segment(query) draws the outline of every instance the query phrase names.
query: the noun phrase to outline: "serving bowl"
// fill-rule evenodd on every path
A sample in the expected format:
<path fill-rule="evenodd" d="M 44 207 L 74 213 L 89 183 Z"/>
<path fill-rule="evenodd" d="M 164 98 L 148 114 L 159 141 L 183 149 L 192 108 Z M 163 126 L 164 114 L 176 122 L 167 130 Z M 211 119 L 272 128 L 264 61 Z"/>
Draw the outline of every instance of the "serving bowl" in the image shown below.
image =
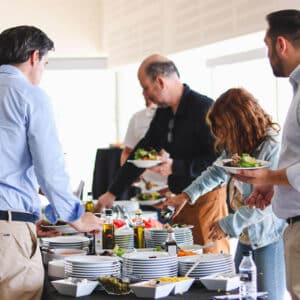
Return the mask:
<path fill-rule="evenodd" d="M 200 280 L 203 285 L 209 290 L 216 290 L 229 291 L 238 288 L 240 285 L 240 278 L 238 274 L 230 273 L 218 273 L 210 275 L 204 277 L 200 277 Z"/>
<path fill-rule="evenodd" d="M 59 280 L 51 281 L 51 283 L 60 294 L 65 295 L 76 297 L 86 296 L 91 294 L 98 284 L 98 282 L 96 281 L 91 281 L 86 279 L 80 280 L 75 280 L 70 278 L 68 279 L 63 279 Z"/>
<path fill-rule="evenodd" d="M 156 283 L 152 280 L 148 281 L 145 281 L 133 284 L 129 284 L 131 289 L 137 297 L 142 298 L 152 298 L 156 299 L 165 297 L 169 295 L 174 288 L 175 284 L 174 282 L 162 282 Z"/>

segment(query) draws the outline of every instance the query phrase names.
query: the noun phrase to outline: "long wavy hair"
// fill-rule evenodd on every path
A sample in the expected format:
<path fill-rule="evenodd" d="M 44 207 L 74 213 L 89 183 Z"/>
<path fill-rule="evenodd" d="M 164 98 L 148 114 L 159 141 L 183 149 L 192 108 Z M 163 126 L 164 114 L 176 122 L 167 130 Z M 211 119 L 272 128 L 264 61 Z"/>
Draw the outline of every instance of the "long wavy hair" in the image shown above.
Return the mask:
<path fill-rule="evenodd" d="M 224 150 L 231 155 L 235 153 L 239 154 L 246 153 L 253 154 L 256 149 L 268 136 L 266 132 L 271 129 L 279 133 L 280 128 L 279 124 L 272 122 L 271 116 L 266 113 L 252 94 L 242 88 L 233 88 L 228 90 L 219 97 L 210 109 L 207 115 L 207 121 L 210 127 L 212 133 L 215 137 L 215 150 L 219 152 Z"/>

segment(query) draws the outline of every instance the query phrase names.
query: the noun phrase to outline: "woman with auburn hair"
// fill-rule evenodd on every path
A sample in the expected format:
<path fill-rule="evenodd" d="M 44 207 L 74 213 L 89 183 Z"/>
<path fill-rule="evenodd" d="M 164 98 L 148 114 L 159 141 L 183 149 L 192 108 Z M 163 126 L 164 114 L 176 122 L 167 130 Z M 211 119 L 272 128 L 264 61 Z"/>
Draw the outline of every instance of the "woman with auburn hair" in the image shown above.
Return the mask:
<path fill-rule="evenodd" d="M 175 206 L 176 214 L 186 205 L 193 205 L 199 197 L 224 184 L 228 184 L 230 205 L 233 212 L 226 217 L 212 224 L 207 224 L 210 228 L 209 239 L 217 240 L 226 236 L 235 237 L 239 239 L 235 256 L 235 264 L 237 272 L 244 252 L 251 250 L 257 267 L 258 281 L 258 291 L 268 291 L 270 300 L 284 300 L 285 284 L 285 276 L 282 235 L 287 222 L 276 217 L 272 211 L 271 205 L 264 210 L 250 208 L 243 202 L 252 191 L 252 186 L 235 180 L 220 167 L 213 165 L 205 170 L 195 181 L 180 194 L 169 198 L 163 205 Z M 272 170 L 277 167 L 280 145 L 276 140 L 279 130 L 279 125 L 272 122 L 271 118 L 262 108 L 254 97 L 243 88 L 232 88 L 221 95 L 210 109 L 207 116 L 207 121 L 215 138 L 215 149 L 221 154 L 219 159 L 230 158 L 235 154 L 247 153 L 259 160 L 270 161 Z"/>

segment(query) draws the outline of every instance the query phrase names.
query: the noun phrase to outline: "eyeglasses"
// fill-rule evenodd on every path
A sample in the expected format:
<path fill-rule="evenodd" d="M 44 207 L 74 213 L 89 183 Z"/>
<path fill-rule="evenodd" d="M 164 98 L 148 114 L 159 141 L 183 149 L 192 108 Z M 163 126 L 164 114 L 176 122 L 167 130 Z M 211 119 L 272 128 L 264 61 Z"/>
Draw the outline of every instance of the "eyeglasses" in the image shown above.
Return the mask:
<path fill-rule="evenodd" d="M 168 143 L 172 143 L 173 139 L 173 133 L 172 131 L 174 127 L 174 118 L 173 118 L 169 120 L 168 124 L 168 128 L 167 139 Z"/>

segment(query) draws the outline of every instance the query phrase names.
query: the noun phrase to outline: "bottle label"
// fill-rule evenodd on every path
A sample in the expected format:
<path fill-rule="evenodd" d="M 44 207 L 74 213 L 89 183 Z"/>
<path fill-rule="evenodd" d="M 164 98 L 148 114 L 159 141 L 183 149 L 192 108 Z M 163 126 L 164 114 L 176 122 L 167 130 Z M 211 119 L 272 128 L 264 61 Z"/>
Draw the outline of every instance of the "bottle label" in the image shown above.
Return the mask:
<path fill-rule="evenodd" d="M 247 282 L 251 282 L 252 280 L 252 273 L 250 270 L 249 272 L 243 271 L 244 272 L 240 272 L 240 281 Z"/>
<path fill-rule="evenodd" d="M 168 251 L 169 255 L 173 256 L 177 255 L 177 245 L 168 245 Z"/>

